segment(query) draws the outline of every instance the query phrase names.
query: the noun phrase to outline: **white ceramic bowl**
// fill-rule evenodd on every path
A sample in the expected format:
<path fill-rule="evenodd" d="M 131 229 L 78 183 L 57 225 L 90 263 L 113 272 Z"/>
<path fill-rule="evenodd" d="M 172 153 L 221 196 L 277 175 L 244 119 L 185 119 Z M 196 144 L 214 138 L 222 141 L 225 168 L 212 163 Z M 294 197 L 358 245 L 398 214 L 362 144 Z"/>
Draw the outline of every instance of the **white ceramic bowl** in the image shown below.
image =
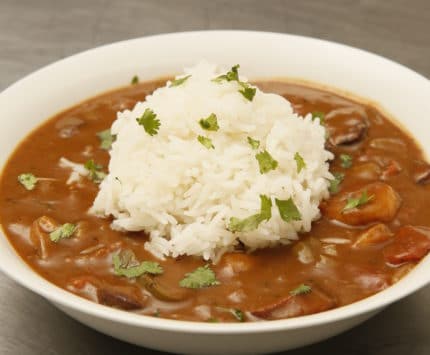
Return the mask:
<path fill-rule="evenodd" d="M 100 47 L 62 60 L 33 73 L 10 87 L 0 94 L 0 164 L 3 165 L 18 142 L 43 121 L 54 114 L 85 99 L 102 92 L 128 83 L 133 75 L 138 74 L 142 81 L 177 73 L 185 66 L 194 64 L 202 59 L 228 66 L 240 63 L 242 72 L 250 78 L 286 77 L 303 79 L 344 90 L 376 102 L 400 121 L 421 144 L 426 153 L 430 152 L 429 120 L 425 119 L 430 111 L 430 82 L 418 74 L 396 63 L 361 50 L 321 40 L 283 34 L 237 31 L 212 31 L 169 34 L 131 40 Z M 17 255 L 5 237 L 0 237 L 0 268 L 15 281 L 46 298 L 63 311 L 79 321 L 102 332 L 126 341 L 151 348 L 179 353 L 260 353 L 284 350 L 316 342 L 344 331 L 364 321 L 388 305 L 408 295 L 430 282 L 430 256 L 426 257 L 410 274 L 394 286 L 362 301 L 323 313 L 291 319 L 253 323 L 227 324 L 198 323 L 161 319 L 133 314 L 99 305 L 80 298 L 53 285 L 32 271 Z"/>

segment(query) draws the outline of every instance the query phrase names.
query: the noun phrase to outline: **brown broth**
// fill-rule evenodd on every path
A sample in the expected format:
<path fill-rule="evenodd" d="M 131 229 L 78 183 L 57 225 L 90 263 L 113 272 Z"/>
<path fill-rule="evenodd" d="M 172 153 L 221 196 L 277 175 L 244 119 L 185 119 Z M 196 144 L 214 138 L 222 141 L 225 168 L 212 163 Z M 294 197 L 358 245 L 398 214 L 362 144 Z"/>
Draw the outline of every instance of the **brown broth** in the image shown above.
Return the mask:
<path fill-rule="evenodd" d="M 163 85 L 165 81 L 155 81 L 119 89 L 88 100 L 55 116 L 33 132 L 20 144 L 7 163 L 0 180 L 0 220 L 5 233 L 16 250 L 30 267 L 57 286 L 94 300 L 94 289 L 107 289 L 131 297 L 142 303 L 134 312 L 176 319 L 200 321 L 239 321 L 230 310 L 237 309 L 244 311 L 247 320 L 279 318 L 317 312 L 351 303 L 364 298 L 389 286 L 410 269 L 422 256 L 394 266 L 384 258 L 384 250 L 395 240 L 392 236 L 385 241 L 373 244 L 365 248 L 353 248 L 353 244 L 369 225 L 348 226 L 336 223 L 324 212 L 321 219 L 313 223 L 312 232 L 301 235 L 300 241 L 287 246 L 256 251 L 250 255 L 239 252 L 225 255 L 219 263 L 211 266 L 220 282 L 219 286 L 186 291 L 185 300 L 178 302 L 165 302 L 154 297 L 135 280 L 114 275 L 112 267 L 112 255 L 122 249 L 132 249 L 139 260 L 157 260 L 143 248 L 147 237 L 144 233 L 121 233 L 110 229 L 110 220 L 98 218 L 86 214 L 98 191 L 97 185 L 84 178 L 79 186 L 66 184 L 70 171 L 58 167 L 60 156 L 81 164 L 92 158 L 106 168 L 109 158 L 108 152 L 99 148 L 100 142 L 95 133 L 109 128 L 116 116 L 116 112 L 133 106 L 156 88 Z M 337 145 L 329 144 L 329 148 L 337 157 L 331 164 L 331 171 L 344 172 L 345 176 L 337 196 L 372 182 L 384 180 L 400 195 L 401 205 L 395 216 L 385 224 L 394 234 L 404 225 L 430 227 L 430 210 L 423 208 L 430 199 L 430 185 L 425 184 L 425 179 L 418 184 L 413 177 L 421 170 L 427 168 L 422 152 L 412 138 L 371 106 L 355 102 L 329 92 L 279 81 L 256 83 L 262 90 L 279 93 L 289 99 L 298 113 L 324 112 L 329 129 L 344 125 L 346 119 L 339 118 L 335 111 L 355 115 L 369 126 L 353 143 Z M 41 216 L 48 216 L 61 223 L 79 223 L 80 229 L 77 236 L 49 245 L 47 258 L 43 259 L 29 236 L 33 222 Z M 155 278 L 175 292 L 183 292 L 178 283 L 186 273 L 206 263 L 202 260 L 190 256 L 159 261 L 166 272 Z M 289 304 L 292 298 L 290 292 L 302 283 L 315 287 L 314 296 L 300 295 L 307 303 L 296 313 L 290 309 L 280 317 L 267 311 L 273 304 Z M 17 181 L 17 175 L 28 171 L 37 176 L 55 179 L 38 182 L 34 191 L 27 191 Z M 325 238 L 345 238 L 351 243 L 334 245 L 337 255 L 333 255 L 333 248 L 320 241 Z M 300 261 L 296 253 L 302 247 L 312 252 L 312 259 L 307 265 Z M 350 154 L 353 162 L 351 169 L 342 168 L 339 154 Z M 394 160 L 400 169 L 391 176 L 383 176 Z M 320 306 L 316 290 L 321 290 L 331 301 Z M 111 300 L 103 303 L 119 306 Z M 375 145 L 375 139 L 384 139 Z M 94 286 L 81 288 L 82 284 Z"/>

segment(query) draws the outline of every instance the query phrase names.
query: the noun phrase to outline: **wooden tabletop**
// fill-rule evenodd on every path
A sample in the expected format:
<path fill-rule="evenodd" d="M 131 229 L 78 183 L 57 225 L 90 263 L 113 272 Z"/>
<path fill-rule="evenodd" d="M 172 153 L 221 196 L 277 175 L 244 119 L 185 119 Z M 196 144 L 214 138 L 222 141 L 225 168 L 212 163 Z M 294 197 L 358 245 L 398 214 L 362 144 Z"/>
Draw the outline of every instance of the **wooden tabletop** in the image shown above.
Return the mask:
<path fill-rule="evenodd" d="M 208 29 L 247 29 L 301 34 L 349 44 L 386 56 L 430 77 L 430 0 L 314 0 L 291 1 L 273 0 L 200 0 L 121 0 L 0 0 L 0 91 L 21 77 L 45 65 L 80 51 L 115 41 L 158 33 Z M 160 354 L 154 351 L 140 348 L 115 340 L 90 329 L 69 318 L 43 299 L 12 282 L 0 273 L 0 355 L 25 355 L 29 354 L 60 355 L 95 354 L 111 355 Z M 284 353 L 302 355 L 362 355 L 367 354 L 390 355 L 430 355 L 430 286 L 389 307 L 378 315 L 355 329 L 324 342 L 297 350 Z"/>

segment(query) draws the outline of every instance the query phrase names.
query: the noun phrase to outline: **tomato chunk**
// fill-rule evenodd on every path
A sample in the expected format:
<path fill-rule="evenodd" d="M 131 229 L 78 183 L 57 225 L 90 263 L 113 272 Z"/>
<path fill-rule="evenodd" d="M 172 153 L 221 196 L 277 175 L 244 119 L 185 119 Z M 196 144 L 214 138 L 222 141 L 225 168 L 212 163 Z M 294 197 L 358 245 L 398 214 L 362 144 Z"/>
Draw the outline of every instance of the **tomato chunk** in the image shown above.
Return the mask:
<path fill-rule="evenodd" d="M 397 231 L 393 243 L 384 248 L 383 254 L 387 262 L 394 265 L 399 265 L 407 262 L 420 261 L 430 250 L 430 229 L 425 227 L 404 226 Z"/>

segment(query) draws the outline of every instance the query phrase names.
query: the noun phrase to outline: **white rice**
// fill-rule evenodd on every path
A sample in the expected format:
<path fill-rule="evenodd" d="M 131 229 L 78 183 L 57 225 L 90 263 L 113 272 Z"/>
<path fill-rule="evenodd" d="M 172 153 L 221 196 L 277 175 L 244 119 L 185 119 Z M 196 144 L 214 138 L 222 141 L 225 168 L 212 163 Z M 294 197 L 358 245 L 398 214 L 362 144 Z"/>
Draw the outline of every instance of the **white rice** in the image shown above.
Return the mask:
<path fill-rule="evenodd" d="M 130 110 L 120 112 L 110 131 L 117 136 L 110 152 L 109 173 L 100 186 L 100 190 L 90 211 L 100 216 L 113 216 L 112 229 L 149 232 L 150 240 L 145 244 L 145 248 L 161 259 L 165 256 L 194 255 L 215 261 L 224 252 L 232 250 L 240 241 L 250 250 L 288 243 L 298 237 L 297 232 L 310 230 L 312 221 L 320 217 L 318 206 L 321 200 L 328 197 L 328 179 L 332 179 L 327 161 L 333 157 L 325 148 L 325 131 L 318 119 L 313 121 L 310 114 L 303 118 L 296 115 L 288 101 L 279 95 L 263 93 L 258 88 L 252 103 L 237 92 L 242 87 L 235 81 L 212 82 L 213 78 L 226 72 L 219 72 L 214 65 L 202 63 L 184 72 L 191 77 L 178 87 L 166 86 L 157 90 Z M 228 228 L 230 217 L 245 218 L 260 211 L 260 194 L 266 195 L 272 199 L 272 217 L 253 231 L 232 233 Z M 302 216 L 300 221 L 284 222 L 273 199 L 285 200 L 292 197 Z M 147 108 L 153 109 L 161 123 L 158 134 L 151 136 L 135 121 Z M 261 175 L 255 154 L 265 149 L 280 163 L 276 169 Z M 215 112 L 220 129 L 215 132 L 204 131 L 197 122 Z M 216 149 L 207 149 L 196 140 L 199 135 L 210 137 Z M 307 166 L 298 174 L 294 156 L 297 151 L 303 158 Z M 259 151 L 253 150 L 246 140 L 248 136 L 260 141 Z"/>

